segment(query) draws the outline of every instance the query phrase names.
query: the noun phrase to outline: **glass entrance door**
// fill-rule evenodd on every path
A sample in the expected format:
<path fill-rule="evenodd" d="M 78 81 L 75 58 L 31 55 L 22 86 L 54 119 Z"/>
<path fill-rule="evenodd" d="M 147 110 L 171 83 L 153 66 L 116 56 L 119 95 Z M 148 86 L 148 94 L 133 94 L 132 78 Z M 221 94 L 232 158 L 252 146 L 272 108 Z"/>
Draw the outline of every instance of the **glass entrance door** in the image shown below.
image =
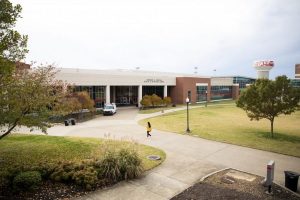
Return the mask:
<path fill-rule="evenodd" d="M 137 102 L 138 92 L 138 86 L 111 86 L 113 87 L 111 90 L 111 96 L 112 102 L 114 102 L 118 105 L 135 105 L 139 102 Z"/>

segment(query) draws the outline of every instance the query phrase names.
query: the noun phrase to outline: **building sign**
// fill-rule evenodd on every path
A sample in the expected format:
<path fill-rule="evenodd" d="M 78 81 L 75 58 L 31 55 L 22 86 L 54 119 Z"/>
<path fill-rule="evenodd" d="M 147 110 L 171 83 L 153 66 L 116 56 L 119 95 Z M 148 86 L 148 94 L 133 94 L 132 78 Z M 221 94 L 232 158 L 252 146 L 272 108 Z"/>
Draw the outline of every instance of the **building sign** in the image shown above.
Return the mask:
<path fill-rule="evenodd" d="M 164 83 L 164 81 L 160 79 L 148 79 L 144 80 L 144 83 Z"/>
<path fill-rule="evenodd" d="M 259 67 L 266 66 L 273 67 L 274 65 L 274 61 L 255 61 L 254 64 L 255 67 Z"/>

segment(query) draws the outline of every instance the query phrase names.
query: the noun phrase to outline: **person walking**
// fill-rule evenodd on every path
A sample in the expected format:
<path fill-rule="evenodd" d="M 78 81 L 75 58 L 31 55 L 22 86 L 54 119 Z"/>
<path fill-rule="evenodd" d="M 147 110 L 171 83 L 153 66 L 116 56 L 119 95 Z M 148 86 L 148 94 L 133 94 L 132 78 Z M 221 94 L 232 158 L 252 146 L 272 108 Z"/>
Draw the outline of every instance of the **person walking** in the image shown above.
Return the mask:
<path fill-rule="evenodd" d="M 150 122 L 147 122 L 146 131 L 147 129 L 147 137 L 149 137 L 150 136 L 151 138 L 151 134 L 150 133 L 152 130 Z"/>

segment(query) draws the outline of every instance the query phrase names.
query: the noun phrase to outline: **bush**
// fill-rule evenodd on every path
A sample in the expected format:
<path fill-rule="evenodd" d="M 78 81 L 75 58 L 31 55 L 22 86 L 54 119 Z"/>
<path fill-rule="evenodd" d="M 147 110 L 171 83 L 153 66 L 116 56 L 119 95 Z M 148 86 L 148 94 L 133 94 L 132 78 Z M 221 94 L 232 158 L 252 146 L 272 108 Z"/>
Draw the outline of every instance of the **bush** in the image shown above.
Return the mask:
<path fill-rule="evenodd" d="M 75 173 L 75 163 L 69 162 L 64 162 L 66 163 L 62 163 L 56 167 L 54 169 L 50 176 L 50 179 L 59 182 L 68 182 L 72 181 L 73 174 Z"/>
<path fill-rule="evenodd" d="M 105 154 L 104 159 L 100 162 L 98 162 L 99 170 L 102 177 L 110 180 L 116 182 L 114 181 L 125 180 L 135 178 L 141 174 L 142 170 L 142 162 L 138 155 L 136 151 L 128 149 L 121 149 L 119 152 L 109 151 Z"/>
<path fill-rule="evenodd" d="M 142 165 L 141 167 L 142 162 L 138 155 L 136 151 L 131 150 L 127 149 L 121 149 L 118 154 L 119 164 L 120 171 L 123 179 L 127 180 L 128 179 L 136 178 L 137 177 L 141 174 L 142 170 Z"/>
<path fill-rule="evenodd" d="M 172 102 L 171 97 L 164 97 L 163 102 L 165 106 L 169 106 Z"/>
<path fill-rule="evenodd" d="M 13 188 L 18 191 L 23 191 L 35 189 L 40 184 L 42 180 L 40 172 L 36 171 L 28 171 L 26 172 L 22 172 L 20 173 L 14 178 L 13 183 Z"/>
<path fill-rule="evenodd" d="M 75 183 L 75 184 L 83 187 L 89 190 L 93 189 L 96 184 L 98 180 L 98 173 L 94 167 L 92 166 L 95 166 L 95 161 L 88 160 L 78 164 L 77 164 L 73 162 L 67 162 L 61 163 L 55 168 L 54 168 L 53 172 L 50 176 L 50 179 L 57 182 Z"/>
<path fill-rule="evenodd" d="M 93 189 L 96 185 L 98 181 L 98 174 L 96 170 L 92 167 L 91 166 L 89 167 L 85 167 L 82 169 L 77 171 L 73 174 L 72 178 L 75 182 L 78 185 L 82 186 L 88 190 L 89 190 Z"/>
<path fill-rule="evenodd" d="M 119 164 L 118 157 L 115 151 L 107 151 L 104 156 L 103 160 L 99 162 L 98 161 L 99 171 L 99 175 L 103 178 L 109 179 L 110 180 L 114 182 L 121 180 L 121 173 L 119 168 Z"/>
<path fill-rule="evenodd" d="M 101 109 L 96 109 L 96 115 L 100 115 L 103 114 L 103 110 Z"/>
<path fill-rule="evenodd" d="M 55 168 L 55 165 L 53 164 L 41 163 L 39 168 L 40 169 L 36 170 L 40 172 L 43 179 L 48 179 L 50 175 L 54 172 Z"/>
<path fill-rule="evenodd" d="M 152 104 L 151 100 L 151 96 L 147 95 L 145 95 L 144 97 L 143 95 L 142 101 L 141 99 L 140 104 L 144 107 L 150 107 Z"/>
<path fill-rule="evenodd" d="M 150 106 L 154 107 L 163 106 L 163 105 L 167 106 L 171 104 L 171 98 L 169 97 L 165 97 L 162 101 L 161 97 L 160 97 L 155 94 L 151 95 L 152 96 L 147 95 L 143 96 L 142 100 L 140 102 L 144 109 L 145 108 L 150 107 Z"/>

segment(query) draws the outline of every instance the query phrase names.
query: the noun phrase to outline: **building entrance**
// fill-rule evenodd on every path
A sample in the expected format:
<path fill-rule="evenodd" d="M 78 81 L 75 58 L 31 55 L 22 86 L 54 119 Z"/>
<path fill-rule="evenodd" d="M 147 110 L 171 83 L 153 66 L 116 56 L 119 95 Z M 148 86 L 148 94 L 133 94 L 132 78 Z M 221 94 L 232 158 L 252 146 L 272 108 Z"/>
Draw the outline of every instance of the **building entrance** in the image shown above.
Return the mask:
<path fill-rule="evenodd" d="M 133 105 L 137 105 L 138 103 L 138 86 L 111 86 L 110 91 L 110 99 L 112 103 L 116 103 L 118 106 Z"/>

